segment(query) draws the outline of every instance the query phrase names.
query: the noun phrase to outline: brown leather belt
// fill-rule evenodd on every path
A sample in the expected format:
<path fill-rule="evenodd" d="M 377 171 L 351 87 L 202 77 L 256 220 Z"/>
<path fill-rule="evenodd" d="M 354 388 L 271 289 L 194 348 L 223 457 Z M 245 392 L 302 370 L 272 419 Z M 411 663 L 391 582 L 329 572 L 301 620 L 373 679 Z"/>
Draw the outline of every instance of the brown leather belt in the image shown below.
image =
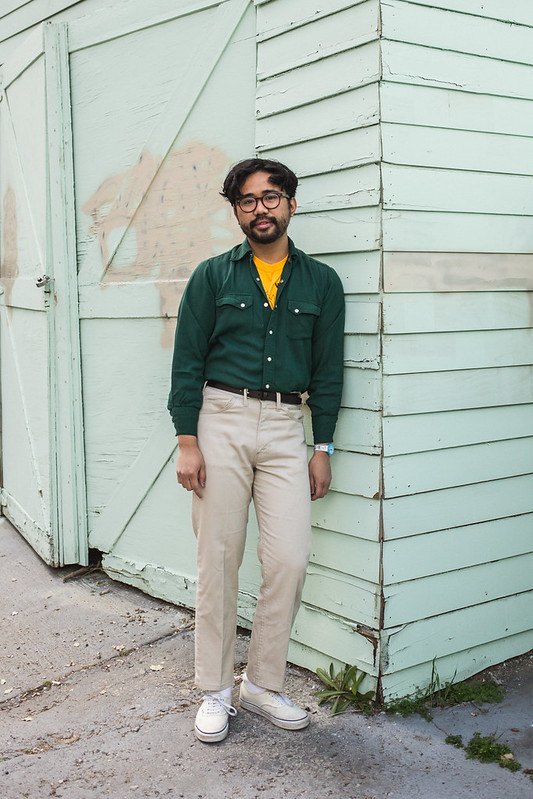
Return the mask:
<path fill-rule="evenodd" d="M 277 392 L 264 390 L 253 390 L 247 389 L 247 395 L 249 398 L 262 400 L 277 401 Z M 244 395 L 246 389 L 233 387 L 214 380 L 207 380 L 205 385 L 236 394 Z M 298 405 L 302 402 L 300 395 L 291 393 L 280 393 L 281 402 L 289 404 Z"/>

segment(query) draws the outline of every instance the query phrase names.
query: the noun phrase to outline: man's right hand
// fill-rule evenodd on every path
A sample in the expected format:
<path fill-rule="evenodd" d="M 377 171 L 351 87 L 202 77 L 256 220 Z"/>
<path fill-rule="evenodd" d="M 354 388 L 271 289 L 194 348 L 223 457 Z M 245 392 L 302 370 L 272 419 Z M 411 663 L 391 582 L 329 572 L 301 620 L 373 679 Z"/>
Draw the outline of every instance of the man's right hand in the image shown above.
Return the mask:
<path fill-rule="evenodd" d="M 205 486 L 206 474 L 205 463 L 201 452 L 198 446 L 196 436 L 188 435 L 179 435 L 178 440 L 177 477 L 178 481 L 187 491 L 194 491 L 197 497 L 202 498 L 202 490 Z"/>

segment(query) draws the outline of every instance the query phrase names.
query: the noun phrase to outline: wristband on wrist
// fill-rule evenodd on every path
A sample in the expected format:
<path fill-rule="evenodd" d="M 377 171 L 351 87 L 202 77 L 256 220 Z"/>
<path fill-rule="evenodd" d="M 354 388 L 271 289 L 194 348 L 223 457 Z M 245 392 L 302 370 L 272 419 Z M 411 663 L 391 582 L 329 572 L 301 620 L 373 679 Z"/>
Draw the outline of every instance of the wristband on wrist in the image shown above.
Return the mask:
<path fill-rule="evenodd" d="M 315 444 L 314 447 L 314 451 L 322 451 L 328 453 L 328 455 L 332 455 L 334 452 L 334 446 L 331 442 L 326 444 Z"/>

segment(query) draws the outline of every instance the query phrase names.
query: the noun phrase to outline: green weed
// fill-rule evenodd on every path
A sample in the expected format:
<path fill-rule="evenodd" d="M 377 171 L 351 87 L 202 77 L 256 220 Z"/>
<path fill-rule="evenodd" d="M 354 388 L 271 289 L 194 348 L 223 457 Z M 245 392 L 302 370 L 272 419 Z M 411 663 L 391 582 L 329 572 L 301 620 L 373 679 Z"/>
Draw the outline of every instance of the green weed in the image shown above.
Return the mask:
<path fill-rule="evenodd" d="M 316 672 L 321 681 L 327 688 L 314 693 L 320 698 L 319 705 L 332 702 L 331 716 L 342 713 L 350 706 L 366 712 L 373 712 L 373 692 L 360 693 L 360 685 L 366 675 L 355 666 L 348 664 L 335 675 L 333 663 L 330 663 L 329 673 L 319 667 Z"/>
<path fill-rule="evenodd" d="M 493 703 L 502 701 L 504 690 L 491 680 L 486 682 L 473 680 L 455 683 L 455 674 L 449 682 L 441 683 L 434 658 L 432 665 L 432 671 L 429 686 L 423 691 L 419 691 L 411 696 L 389 702 L 384 706 L 387 713 L 398 713 L 404 717 L 417 713 L 430 722 L 432 718 L 430 708 L 439 707 L 446 707 L 471 701 L 479 704 L 487 702 Z"/>
<path fill-rule="evenodd" d="M 493 735 L 483 736 L 477 731 L 465 748 L 466 757 L 470 759 L 476 759 L 483 763 L 495 762 L 503 768 L 507 768 L 513 771 L 517 771 L 521 769 L 521 764 L 515 760 L 511 751 L 507 745 L 503 743 L 498 743 Z"/>

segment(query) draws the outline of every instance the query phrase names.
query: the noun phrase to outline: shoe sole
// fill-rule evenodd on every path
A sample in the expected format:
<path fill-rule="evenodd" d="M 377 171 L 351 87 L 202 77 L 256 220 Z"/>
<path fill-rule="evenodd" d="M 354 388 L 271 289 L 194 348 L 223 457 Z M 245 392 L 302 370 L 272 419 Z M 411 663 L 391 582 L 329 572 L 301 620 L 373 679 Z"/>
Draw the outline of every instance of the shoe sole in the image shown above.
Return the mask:
<path fill-rule="evenodd" d="M 287 720 L 278 718 L 262 708 L 249 702 L 245 699 L 241 698 L 240 703 L 241 708 L 257 714 L 267 719 L 274 725 L 287 730 L 297 730 L 306 728 L 309 724 L 309 718 L 307 715 L 305 718 L 293 720 Z"/>
<path fill-rule="evenodd" d="M 214 743 L 219 742 L 223 740 L 227 737 L 229 728 L 229 724 L 221 731 L 214 733 L 208 733 L 201 731 L 195 724 L 194 731 L 196 736 L 201 742 L 210 743 Z"/>

